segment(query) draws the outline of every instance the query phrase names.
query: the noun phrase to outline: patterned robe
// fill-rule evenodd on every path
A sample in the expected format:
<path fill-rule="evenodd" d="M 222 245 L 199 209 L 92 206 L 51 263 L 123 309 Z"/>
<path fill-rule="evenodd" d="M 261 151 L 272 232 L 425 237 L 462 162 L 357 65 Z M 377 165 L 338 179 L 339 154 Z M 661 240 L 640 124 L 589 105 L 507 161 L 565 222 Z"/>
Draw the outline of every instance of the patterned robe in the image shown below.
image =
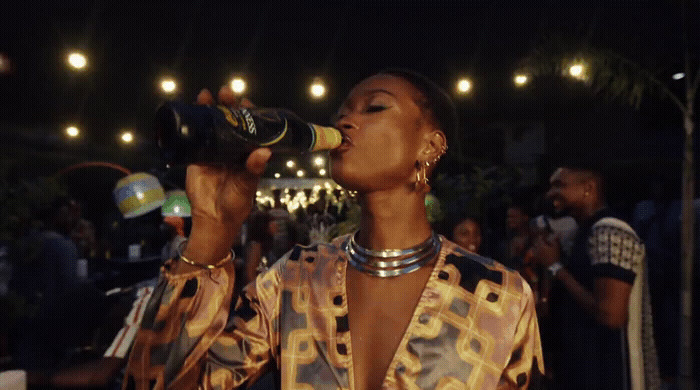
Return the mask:
<path fill-rule="evenodd" d="M 269 369 L 278 369 L 282 389 L 354 389 L 352 353 L 345 280 L 348 263 L 345 251 L 341 250 L 349 236 L 343 236 L 326 245 L 307 247 L 297 246 L 271 268 L 246 287 L 236 305 L 232 307 L 233 266 L 178 275 L 170 273 L 168 264 L 148 306 L 127 367 L 124 388 L 229 389 L 251 384 Z M 441 237 L 443 244 L 440 254 L 384 379 L 383 389 L 486 389 L 525 388 L 543 372 L 541 347 L 532 291 L 520 275 L 491 260 L 474 254 Z"/>

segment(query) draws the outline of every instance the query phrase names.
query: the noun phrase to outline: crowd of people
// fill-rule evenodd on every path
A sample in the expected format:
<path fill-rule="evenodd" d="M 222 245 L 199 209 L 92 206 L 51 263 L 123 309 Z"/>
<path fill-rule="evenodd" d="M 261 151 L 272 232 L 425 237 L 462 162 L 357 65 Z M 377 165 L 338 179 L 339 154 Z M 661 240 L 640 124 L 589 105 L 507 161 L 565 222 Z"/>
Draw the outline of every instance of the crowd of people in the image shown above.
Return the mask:
<path fill-rule="evenodd" d="M 670 236 L 675 225 L 666 221 L 669 214 L 642 204 L 628 223 L 607 206 L 603 172 L 592 164 L 564 162 L 552 172 L 547 191 L 524 193 L 515 191 L 501 221 L 507 234 L 494 238 L 482 216 L 454 216 L 449 226 L 428 223 L 424 201 L 433 169 L 448 146 L 448 134 L 456 128 L 455 110 L 446 94 L 423 76 L 404 70 L 387 70 L 358 83 L 341 107 L 335 125 L 343 133 L 344 143 L 330 154 L 334 181 L 358 194 L 331 208 L 330 195 L 322 191 L 317 202 L 290 213 L 281 202 L 278 190 L 273 203 L 251 207 L 258 179 L 271 153 L 264 148 L 253 151 L 242 174 L 194 164 L 187 169 L 187 189 L 193 212 L 192 218 L 164 217 L 162 228 L 167 237 L 160 254 L 164 264 L 162 277 L 132 286 L 133 306 L 116 338 L 99 361 L 54 372 L 50 383 L 57 387 L 118 385 L 122 376 L 127 388 L 192 388 L 199 384 L 213 388 L 232 388 L 257 383 L 257 388 L 310 386 L 314 388 L 438 388 L 652 389 L 673 386 L 677 354 L 677 323 L 658 316 L 661 311 L 677 316 L 677 291 L 668 284 Z M 76 260 L 95 251 L 94 227 L 77 217 L 74 203 L 65 202 L 52 208 L 42 235 L 47 256 L 41 278 L 24 275 L 23 280 L 42 280 L 42 286 L 24 285 L 41 290 L 43 317 L 32 318 L 30 338 L 19 343 L 16 363 L 26 369 L 55 368 L 60 351 L 38 350 L 54 343 L 58 300 L 80 285 Z M 218 94 L 221 103 L 237 104 L 225 88 Z M 215 98 L 203 90 L 197 102 L 211 105 Z M 106 374 L 80 383 L 87 371 Z M 484 248 L 486 240 L 497 244 Z"/>

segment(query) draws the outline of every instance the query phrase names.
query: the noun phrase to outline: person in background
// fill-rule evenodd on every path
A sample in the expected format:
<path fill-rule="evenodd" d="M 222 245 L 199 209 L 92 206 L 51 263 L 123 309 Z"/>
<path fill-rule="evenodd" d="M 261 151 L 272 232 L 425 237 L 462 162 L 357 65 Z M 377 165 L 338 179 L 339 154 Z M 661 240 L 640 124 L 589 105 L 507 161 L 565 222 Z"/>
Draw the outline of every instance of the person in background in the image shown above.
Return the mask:
<path fill-rule="evenodd" d="M 274 238 L 278 230 L 278 223 L 270 213 L 266 211 L 256 211 L 249 215 L 247 240 L 245 244 L 245 279 L 244 284 L 247 284 L 255 279 L 259 273 L 269 268 L 277 259 L 273 251 L 273 246 Z"/>
<path fill-rule="evenodd" d="M 458 222 L 454 227 L 452 233 L 452 239 L 455 243 L 472 252 L 478 254 L 480 253 L 482 238 L 482 233 L 481 224 L 475 217 L 465 217 Z"/>
<path fill-rule="evenodd" d="M 503 264 L 515 270 L 521 270 L 524 264 L 526 253 L 532 244 L 532 238 L 530 230 L 530 220 L 533 216 L 530 208 L 523 199 L 518 199 L 506 210 L 506 225 L 509 238 L 507 252 L 507 257 L 503 260 Z"/>
<path fill-rule="evenodd" d="M 635 231 L 624 221 L 615 217 L 605 202 L 602 174 L 593 167 L 582 165 L 571 165 L 557 168 L 550 178 L 550 190 L 546 193 L 557 211 L 567 213 L 577 221 L 578 229 L 570 254 L 564 257 L 558 240 L 543 236 L 538 237 L 534 252 L 535 259 L 547 269 L 553 278 L 550 307 L 552 316 L 553 380 L 555 389 L 658 389 L 660 385 L 651 322 L 651 313 L 645 270 L 645 248 Z"/>
<path fill-rule="evenodd" d="M 161 226 L 165 234 L 167 241 L 161 250 L 161 259 L 164 261 L 172 258 L 176 256 L 178 252 L 177 252 L 180 245 L 187 240 L 185 230 L 185 218 L 178 216 L 163 216 L 163 222 Z"/>
<path fill-rule="evenodd" d="M 343 136 L 343 143 L 330 153 L 332 178 L 341 186 L 356 192 L 363 211 L 357 232 L 338 237 L 331 243 L 303 247 L 298 245 L 247 286 L 235 307 L 231 301 L 233 274 L 231 245 L 250 211 L 258 181 L 272 152 L 266 148 L 257 149 L 248 157 L 245 170 L 235 172 L 219 167 L 191 164 L 187 169 L 187 192 L 193 208 L 193 230 L 182 254 L 168 263 L 148 305 L 127 366 L 125 380 L 128 388 L 189 389 L 195 387 L 229 389 L 251 384 L 269 369 L 279 369 L 279 387 L 285 389 L 308 388 L 373 390 L 383 388 L 447 389 L 451 388 L 512 389 L 529 387 L 543 371 L 539 337 L 532 293 L 520 275 L 491 260 L 472 254 L 433 232 L 427 218 L 424 198 L 429 189 L 428 178 L 447 147 L 446 134 L 457 131 L 456 111 L 448 95 L 425 77 L 407 70 L 386 70 L 366 79 L 353 88 L 334 121 Z M 221 104 L 234 105 L 233 93 L 227 87 L 219 92 Z M 211 94 L 203 90 L 197 100 L 202 104 L 215 104 Z"/>

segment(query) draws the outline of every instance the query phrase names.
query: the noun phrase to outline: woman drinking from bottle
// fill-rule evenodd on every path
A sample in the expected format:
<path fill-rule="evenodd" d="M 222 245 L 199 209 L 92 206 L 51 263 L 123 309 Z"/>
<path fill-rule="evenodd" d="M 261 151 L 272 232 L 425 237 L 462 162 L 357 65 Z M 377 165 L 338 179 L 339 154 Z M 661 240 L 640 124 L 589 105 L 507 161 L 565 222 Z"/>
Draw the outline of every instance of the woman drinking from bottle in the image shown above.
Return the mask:
<path fill-rule="evenodd" d="M 270 155 L 269 149 L 259 148 L 247 158 L 245 171 L 237 172 L 204 165 L 190 165 L 187 170 L 187 192 L 192 205 L 192 233 L 180 256 L 170 261 L 152 298 L 131 355 L 124 382 L 137 387 L 230 389 L 250 384 L 268 370 L 279 370 L 278 383 L 282 389 L 346 389 L 373 390 L 381 388 L 430 389 L 465 388 L 486 389 L 527 387 L 541 373 L 543 365 L 532 291 L 518 274 L 489 259 L 478 256 L 434 233 L 427 219 L 424 198 L 429 188 L 428 177 L 447 148 L 446 134 L 456 131 L 456 112 L 447 94 L 423 76 L 404 70 L 388 70 L 367 78 L 355 86 L 339 109 L 334 124 L 342 133 L 344 142 L 330 153 L 332 178 L 345 189 L 357 191 L 362 210 L 359 229 L 328 244 L 294 248 L 244 289 L 239 302 L 231 302 L 234 276 L 230 248 L 250 210 L 258 180 Z M 231 91 L 221 91 L 219 99 L 230 106 Z M 214 104 L 210 94 L 201 93 L 199 103 Z"/>

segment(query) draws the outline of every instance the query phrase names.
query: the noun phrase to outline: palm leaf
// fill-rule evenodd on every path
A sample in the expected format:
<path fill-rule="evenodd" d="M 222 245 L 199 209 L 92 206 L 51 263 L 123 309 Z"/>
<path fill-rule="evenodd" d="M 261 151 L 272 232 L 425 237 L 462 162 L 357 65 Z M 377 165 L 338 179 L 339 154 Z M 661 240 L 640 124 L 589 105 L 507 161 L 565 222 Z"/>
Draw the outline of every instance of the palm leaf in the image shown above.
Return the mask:
<path fill-rule="evenodd" d="M 587 84 L 595 93 L 603 95 L 608 99 L 622 101 L 638 109 L 644 96 L 651 96 L 671 99 L 681 110 L 685 110 L 685 106 L 677 96 L 655 75 L 636 62 L 610 50 L 595 47 L 584 41 L 577 41 L 558 36 L 549 38 L 532 50 L 529 55 L 522 60 L 520 66 L 521 71 L 530 73 L 533 77 L 556 74 L 567 75 L 570 66 L 579 63 L 585 65 L 585 71 L 580 80 Z"/>

